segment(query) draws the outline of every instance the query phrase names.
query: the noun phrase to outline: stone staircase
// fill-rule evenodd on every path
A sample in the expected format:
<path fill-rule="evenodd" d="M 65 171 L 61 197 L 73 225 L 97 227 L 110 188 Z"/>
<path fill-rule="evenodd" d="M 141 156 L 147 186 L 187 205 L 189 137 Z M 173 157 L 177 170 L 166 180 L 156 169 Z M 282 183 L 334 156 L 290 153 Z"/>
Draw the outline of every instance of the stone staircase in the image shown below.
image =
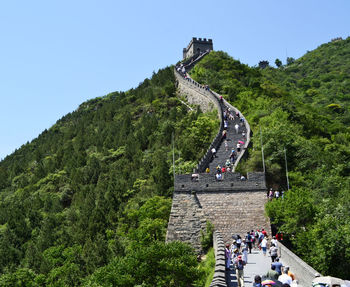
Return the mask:
<path fill-rule="evenodd" d="M 245 126 L 240 120 L 240 118 L 235 116 L 234 120 L 228 120 L 227 137 L 226 142 L 227 140 L 227 149 L 225 146 L 224 141 L 221 142 L 217 150 L 216 157 L 212 159 L 209 165 L 210 173 L 213 174 L 216 172 L 216 168 L 218 165 L 222 167 L 226 164 L 226 160 L 230 158 L 231 150 L 233 149 L 237 152 L 237 145 L 238 141 L 246 142 L 246 138 L 247 131 Z M 238 134 L 236 133 L 235 128 L 236 123 L 239 127 Z M 241 154 L 244 149 L 242 143 Z M 229 107 L 223 106 L 227 109 Z M 242 136 L 244 132 L 245 136 Z"/>

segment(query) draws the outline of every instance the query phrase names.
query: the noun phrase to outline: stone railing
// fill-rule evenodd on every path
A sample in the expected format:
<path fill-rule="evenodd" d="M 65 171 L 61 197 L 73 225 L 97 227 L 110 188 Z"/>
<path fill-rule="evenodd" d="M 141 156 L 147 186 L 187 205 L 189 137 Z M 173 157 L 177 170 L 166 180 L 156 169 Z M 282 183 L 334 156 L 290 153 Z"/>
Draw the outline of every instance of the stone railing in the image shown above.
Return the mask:
<path fill-rule="evenodd" d="M 241 179 L 241 174 L 237 173 L 227 173 L 223 174 L 223 179 L 219 181 L 216 180 L 214 175 L 210 174 L 203 173 L 199 174 L 197 178 L 193 178 L 191 174 L 184 174 L 176 175 L 175 180 L 175 184 L 174 189 L 179 192 L 198 191 L 196 192 L 204 191 L 202 192 L 211 191 L 232 191 L 236 190 L 241 191 L 259 191 L 257 190 L 266 191 L 266 186 L 265 177 L 263 172 L 256 172 L 252 173 L 248 173 L 246 179 L 244 180 Z"/>
<path fill-rule="evenodd" d="M 224 241 L 219 231 L 215 231 L 213 234 L 213 245 L 215 254 L 215 258 L 216 262 L 215 265 L 215 269 L 213 279 L 210 285 L 210 287 L 226 287 L 227 285 L 226 280 L 225 269 L 226 265 L 225 254 L 225 248 Z"/>
<path fill-rule="evenodd" d="M 315 273 L 319 273 L 291 251 L 280 242 L 278 243 L 279 247 L 279 252 L 281 260 L 284 266 L 289 266 L 291 271 L 295 274 L 296 278 L 301 286 L 307 287 L 308 286 L 312 286 L 312 281 L 315 277 Z"/>

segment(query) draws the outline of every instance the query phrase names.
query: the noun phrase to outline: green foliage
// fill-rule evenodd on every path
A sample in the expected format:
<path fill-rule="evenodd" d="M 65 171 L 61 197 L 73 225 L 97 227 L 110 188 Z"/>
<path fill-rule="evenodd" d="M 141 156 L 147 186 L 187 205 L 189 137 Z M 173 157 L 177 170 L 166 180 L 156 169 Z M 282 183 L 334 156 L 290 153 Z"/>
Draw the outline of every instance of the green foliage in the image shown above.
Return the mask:
<path fill-rule="evenodd" d="M 204 260 L 200 262 L 199 267 L 199 272 L 204 275 L 201 275 L 200 279 L 195 282 L 194 286 L 199 287 L 209 287 L 213 279 L 214 274 L 215 270 L 215 262 L 216 264 L 215 256 L 215 252 L 213 248 L 210 248 L 206 254 Z"/>
<path fill-rule="evenodd" d="M 282 61 L 281 60 L 277 58 L 275 61 L 275 64 L 279 69 L 282 65 Z"/>
<path fill-rule="evenodd" d="M 209 248 L 213 247 L 213 238 L 214 226 L 210 221 L 206 221 L 206 229 L 204 233 L 201 229 L 201 235 L 200 239 L 201 241 L 201 245 L 204 251 L 208 251 L 209 249 Z"/>
<path fill-rule="evenodd" d="M 125 92 L 115 92 L 103 97 L 90 100 L 80 105 L 78 109 L 59 120 L 56 124 L 0 162 L 0 282 L 0 286 L 80 286 L 92 283 L 86 286 L 110 286 L 108 282 L 118 282 L 116 286 L 127 286 L 144 282 L 148 286 L 189 286 L 184 283 L 197 279 L 196 256 L 188 246 L 182 243 L 167 245 L 163 244 L 170 212 L 173 181 L 171 169 L 172 155 L 171 137 L 175 134 L 175 149 L 184 169 L 198 162 L 218 128 L 218 122 L 214 113 L 203 114 L 199 111 L 190 112 L 176 97 L 174 72 L 170 67 L 154 73 L 151 79 L 147 79 L 136 88 Z M 191 146 L 189 152 L 182 142 L 186 140 Z M 98 276 L 101 272 L 108 272 L 108 278 Z M 139 271 L 140 277 L 134 278 L 135 270 Z M 120 270 L 115 273 L 109 271 L 113 269 Z M 157 273 L 157 268 L 164 271 Z M 164 282 L 173 282 L 168 285 Z"/>
<path fill-rule="evenodd" d="M 83 286 L 115 286 L 132 287 L 137 285 L 146 286 L 165 286 L 191 286 L 194 281 L 198 279 L 200 273 L 197 266 L 196 256 L 191 248 L 179 242 L 174 242 L 167 244 L 163 242 L 154 242 L 147 246 L 139 245 L 130 251 L 125 257 L 121 258 L 117 257 L 113 260 L 108 265 L 97 270 L 86 280 Z"/>

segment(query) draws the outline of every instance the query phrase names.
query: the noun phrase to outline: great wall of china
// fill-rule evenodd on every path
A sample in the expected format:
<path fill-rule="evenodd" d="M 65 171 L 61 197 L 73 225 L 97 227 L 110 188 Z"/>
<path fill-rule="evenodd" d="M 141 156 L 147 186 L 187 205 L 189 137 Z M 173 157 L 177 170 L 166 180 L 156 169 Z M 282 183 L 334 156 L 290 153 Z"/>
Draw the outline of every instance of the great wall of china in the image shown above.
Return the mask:
<path fill-rule="evenodd" d="M 247 174 L 246 180 L 241 180 L 241 174 L 234 172 L 239 160 L 243 157 L 250 142 L 250 126 L 246 120 L 240 124 L 240 129 L 238 135 L 233 130 L 234 120 L 229 124 L 227 137 L 230 144 L 229 150 L 234 146 L 238 139 L 242 139 L 243 134 L 244 143 L 231 173 L 225 173 L 222 181 L 216 181 L 214 175 L 216 164 L 224 163 L 228 155 L 227 147 L 225 148 L 221 140 L 223 128 L 223 109 L 229 109 L 244 118 L 242 114 L 234 107 L 224 100 L 220 102 L 219 95 L 189 78 L 185 78 L 182 73 L 174 69 L 178 87 L 178 92 L 187 99 L 188 103 L 200 106 L 203 111 L 217 109 L 221 124 L 216 136 L 205 154 L 194 171 L 198 176 L 197 180 L 192 180 L 192 174 L 181 174 L 175 175 L 174 191 L 171 212 L 168 225 L 166 242 L 177 240 L 190 243 L 199 254 L 201 250 L 200 237 L 201 231 L 205 231 L 207 219 L 213 224 L 215 229 L 213 238 L 216 261 L 215 273 L 211 286 L 227 286 L 225 275 L 225 249 L 224 244 L 230 242 L 233 234 L 246 234 L 250 229 L 264 228 L 271 235 L 271 227 L 269 219 L 265 216 L 264 207 L 267 200 L 265 174 L 260 172 L 252 172 Z M 316 271 L 281 244 L 279 253 L 292 269 L 300 271 L 303 276 L 299 278 L 300 283 L 305 286 L 310 285 Z M 210 52 L 208 51 L 193 56 L 188 60 L 183 62 L 187 72 L 199 61 Z M 213 159 L 211 150 L 214 146 L 217 151 L 217 157 Z M 210 167 L 211 173 L 204 173 L 206 167 Z"/>

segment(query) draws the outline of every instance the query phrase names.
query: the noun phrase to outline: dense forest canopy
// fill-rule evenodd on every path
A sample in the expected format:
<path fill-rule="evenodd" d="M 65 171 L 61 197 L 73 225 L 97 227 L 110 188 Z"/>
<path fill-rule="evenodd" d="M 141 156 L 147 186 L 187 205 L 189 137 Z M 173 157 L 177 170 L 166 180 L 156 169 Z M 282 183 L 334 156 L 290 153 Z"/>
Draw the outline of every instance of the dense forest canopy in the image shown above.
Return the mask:
<path fill-rule="evenodd" d="M 181 243 L 164 244 L 170 210 L 173 185 L 172 170 L 172 133 L 175 141 L 176 166 L 184 172 L 191 170 L 203 154 L 218 128 L 218 120 L 215 112 L 203 114 L 200 110 L 189 111 L 176 97 L 175 79 L 171 66 L 154 74 L 151 79 L 147 79 L 136 88 L 125 92 L 117 92 L 85 102 L 75 111 L 68 114 L 30 143 L 26 144 L 0 162 L 0 286 L 189 286 L 201 277 L 196 257 L 191 247 Z"/>
<path fill-rule="evenodd" d="M 252 143 L 254 148 L 250 152 L 249 159 L 239 165 L 240 171 L 262 170 L 262 163 L 260 137 L 260 127 L 263 143 L 268 183 L 272 188 L 286 191 L 283 200 L 275 200 L 267 204 L 266 211 L 278 229 L 285 234 L 285 238 L 293 247 L 297 254 L 321 273 L 350 279 L 350 232 L 350 104 L 350 38 L 344 40 L 325 44 L 296 60 L 289 60 L 287 65 L 281 65 L 277 68 L 267 67 L 263 69 L 256 67 L 251 68 L 233 59 L 223 52 L 213 52 L 196 65 L 192 72 L 192 77 L 199 82 L 206 83 L 240 109 L 248 120 L 253 131 Z M 285 171 L 284 149 L 286 150 L 291 190 L 287 191 Z"/>

